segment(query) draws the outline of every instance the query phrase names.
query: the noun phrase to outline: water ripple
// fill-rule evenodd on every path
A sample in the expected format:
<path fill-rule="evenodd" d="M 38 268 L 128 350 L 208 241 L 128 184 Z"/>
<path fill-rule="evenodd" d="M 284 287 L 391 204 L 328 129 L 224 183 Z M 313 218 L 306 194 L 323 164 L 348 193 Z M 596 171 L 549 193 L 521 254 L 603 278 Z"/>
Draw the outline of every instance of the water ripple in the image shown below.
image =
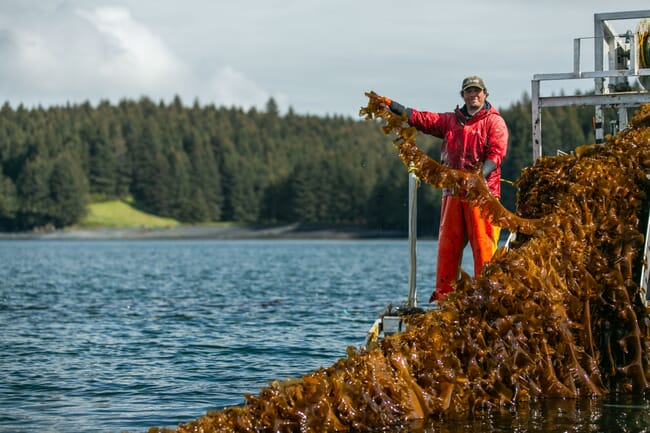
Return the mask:
<path fill-rule="evenodd" d="M 174 426 L 211 410 L 242 403 L 244 394 L 255 394 L 271 380 L 300 376 L 346 355 L 346 346 L 360 346 L 377 314 L 389 303 L 403 303 L 407 290 L 408 249 L 406 241 L 0 241 L 0 330 L 0 432 L 144 432 L 151 426 Z M 434 242 L 422 242 L 418 275 L 427 299 L 433 279 Z"/>

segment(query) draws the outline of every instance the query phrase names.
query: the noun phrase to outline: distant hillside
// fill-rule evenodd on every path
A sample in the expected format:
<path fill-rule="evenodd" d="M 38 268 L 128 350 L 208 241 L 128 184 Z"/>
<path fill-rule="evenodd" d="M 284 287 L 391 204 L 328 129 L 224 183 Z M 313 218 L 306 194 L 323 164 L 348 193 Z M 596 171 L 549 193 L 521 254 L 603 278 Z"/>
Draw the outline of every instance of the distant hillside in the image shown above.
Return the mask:
<path fill-rule="evenodd" d="M 125 100 L 116 105 L 105 102 L 93 107 L 89 103 L 59 107 L 27 109 L 21 106 L 14 110 L 6 103 L 0 110 L 0 231 L 9 232 L 34 230 L 42 227 L 109 226 L 113 217 L 102 216 L 102 205 L 94 204 L 87 210 L 91 197 L 104 197 L 117 203 L 133 197 L 132 208 L 163 219 L 131 222 L 136 225 L 231 223 L 244 224 L 313 224 L 333 226 L 353 226 L 373 230 L 405 230 L 408 224 L 406 204 L 408 176 L 391 143 L 392 138 L 382 134 L 379 123 L 337 116 L 319 117 L 289 113 L 281 116 L 273 99 L 269 99 L 265 112 L 212 106 L 184 106 L 178 97 L 168 105 L 143 98 L 137 101 Z M 592 142 L 592 110 L 573 107 L 546 110 L 544 116 L 544 148 L 547 154 Z M 510 129 L 509 151 L 501 169 L 505 179 L 516 181 L 522 168 L 530 164 L 532 158 L 530 101 L 525 95 L 521 102 L 501 111 Z M 423 185 L 420 189 L 418 226 L 421 233 L 436 235 L 440 202 L 440 191 Z M 416 142 L 435 159 L 439 157 L 440 140 L 420 134 Z M 506 207 L 514 209 L 517 188 L 504 186 L 501 199 Z M 107 212 L 117 216 L 120 212 L 109 204 Z M 131 217 L 116 217 L 121 225 Z"/>

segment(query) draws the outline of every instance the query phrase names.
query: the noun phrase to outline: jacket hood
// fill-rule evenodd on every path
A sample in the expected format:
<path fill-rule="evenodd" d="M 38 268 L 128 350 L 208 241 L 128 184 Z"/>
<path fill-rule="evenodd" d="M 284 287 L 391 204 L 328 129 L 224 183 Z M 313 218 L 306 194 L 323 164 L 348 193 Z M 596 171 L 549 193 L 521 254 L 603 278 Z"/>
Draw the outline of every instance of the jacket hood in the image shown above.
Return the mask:
<path fill-rule="evenodd" d="M 487 100 L 484 105 L 477 113 L 472 116 L 469 115 L 466 105 L 456 107 L 455 112 L 457 118 L 463 125 L 471 121 L 475 121 L 479 120 L 483 118 L 489 114 L 499 114 L 498 110 L 491 105 Z"/>

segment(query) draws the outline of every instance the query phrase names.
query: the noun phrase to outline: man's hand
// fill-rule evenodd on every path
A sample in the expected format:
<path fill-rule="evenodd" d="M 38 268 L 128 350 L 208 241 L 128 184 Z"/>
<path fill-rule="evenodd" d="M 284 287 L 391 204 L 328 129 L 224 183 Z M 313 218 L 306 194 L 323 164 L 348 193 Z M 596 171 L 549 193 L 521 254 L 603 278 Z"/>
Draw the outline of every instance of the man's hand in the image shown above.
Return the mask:
<path fill-rule="evenodd" d="M 482 168 L 482 173 L 484 178 L 487 178 L 491 172 L 492 173 L 496 168 L 496 165 L 494 161 L 488 159 L 483 163 Z"/>
<path fill-rule="evenodd" d="M 401 116 L 405 113 L 407 109 L 401 104 L 387 97 L 383 96 L 376 98 L 388 107 L 391 112 Z"/>
<path fill-rule="evenodd" d="M 380 102 L 384 104 L 389 107 L 390 106 L 392 101 L 390 98 L 383 96 L 378 96 L 376 99 Z"/>
<path fill-rule="evenodd" d="M 410 110 L 405 107 L 397 102 L 387 97 L 378 95 L 374 92 L 370 92 L 365 95 L 369 97 L 374 101 L 384 106 L 389 109 L 393 113 L 403 117 L 406 112 L 406 118 L 410 117 Z M 366 112 L 362 110 L 360 113 L 360 115 L 366 114 Z"/>

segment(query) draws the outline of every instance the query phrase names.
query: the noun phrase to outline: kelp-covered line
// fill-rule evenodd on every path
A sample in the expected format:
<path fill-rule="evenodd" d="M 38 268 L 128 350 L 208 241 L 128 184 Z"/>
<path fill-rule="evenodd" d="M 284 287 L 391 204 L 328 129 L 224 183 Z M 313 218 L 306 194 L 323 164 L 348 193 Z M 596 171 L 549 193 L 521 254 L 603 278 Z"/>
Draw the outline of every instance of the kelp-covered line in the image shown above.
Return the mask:
<path fill-rule="evenodd" d="M 360 110 L 360 116 L 365 116 L 366 120 L 381 118 L 385 120 L 385 124 L 381 128 L 385 134 L 395 133 L 396 137 L 393 141 L 400 157 L 409 169 L 415 173 L 417 177 L 436 188 L 448 188 L 453 193 L 462 192 L 464 197 L 488 215 L 496 225 L 507 228 L 514 232 L 531 233 L 538 221 L 521 218 L 504 208 L 499 201 L 490 194 L 484 178 L 479 172 L 470 172 L 448 168 L 428 156 L 417 147 L 415 140 L 417 132 L 415 128 L 406 125 L 406 113 L 398 115 L 388 110 L 375 92 L 367 92 L 366 95 L 369 100 L 368 105 Z"/>
<path fill-rule="evenodd" d="M 348 356 L 297 379 L 272 382 L 256 396 L 246 395 L 245 405 L 208 413 L 194 421 L 179 425 L 177 432 L 340 432 L 385 429 L 399 430 L 420 419 L 463 416 L 545 397 L 575 398 L 600 396 L 612 392 L 646 393 L 650 379 L 648 317 L 638 281 L 643 237 L 640 231 L 640 216 L 647 216 L 649 184 L 645 174 L 650 172 L 650 105 L 643 106 L 631 120 L 630 127 L 602 145 L 581 148 L 569 155 L 542 158 L 521 173 L 516 215 L 501 210 L 486 197 L 477 200 L 496 221 L 520 233 L 508 250 L 500 249 L 476 280 L 463 274 L 455 290 L 439 309 L 410 317 L 406 332 L 381 340 L 373 350 L 348 348 Z M 438 187 L 458 183 L 458 175 L 437 164 L 417 149 L 413 136 L 399 135 L 396 145 L 401 157 L 421 178 Z M 391 118 L 370 93 L 368 106 L 360 111 L 369 118 L 386 118 L 385 132 L 404 132 L 403 119 Z M 461 179 L 472 191 L 481 190 L 481 183 L 468 176 Z"/>

